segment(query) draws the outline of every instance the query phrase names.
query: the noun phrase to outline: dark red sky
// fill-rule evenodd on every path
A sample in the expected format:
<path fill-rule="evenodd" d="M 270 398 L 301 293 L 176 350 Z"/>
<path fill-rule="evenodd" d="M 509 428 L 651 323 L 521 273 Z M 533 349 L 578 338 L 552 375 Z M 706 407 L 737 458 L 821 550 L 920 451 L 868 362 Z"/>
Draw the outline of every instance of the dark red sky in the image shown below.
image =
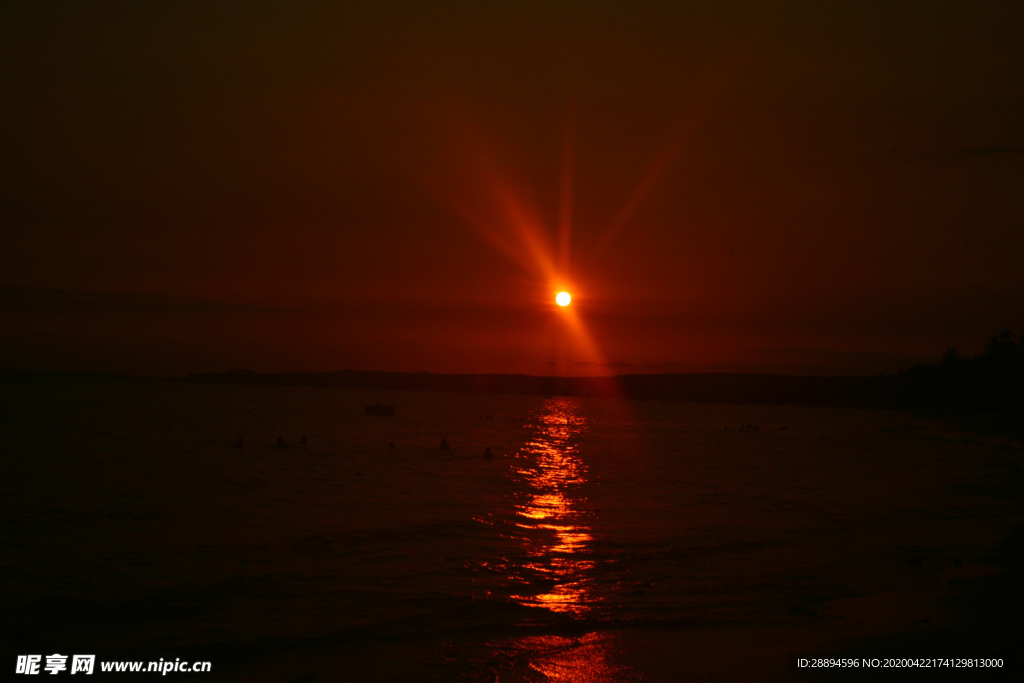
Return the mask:
<path fill-rule="evenodd" d="M 875 373 L 937 358 L 948 344 L 977 352 L 989 335 L 1024 323 L 1024 3 L 759 2 L 399 3 L 336 3 L 6 3 L 0 6 L 0 295 L 2 367 L 181 374 L 244 367 L 265 371 L 357 369 L 551 372 L 550 360 L 648 364 L 647 369 L 727 369 L 816 373 Z M 551 281 L 536 255 L 556 253 L 564 159 L 572 158 L 572 269 L 559 271 L 576 296 L 574 311 L 593 343 L 583 344 L 552 301 Z M 523 241 L 525 224 L 541 246 L 532 252 Z"/>

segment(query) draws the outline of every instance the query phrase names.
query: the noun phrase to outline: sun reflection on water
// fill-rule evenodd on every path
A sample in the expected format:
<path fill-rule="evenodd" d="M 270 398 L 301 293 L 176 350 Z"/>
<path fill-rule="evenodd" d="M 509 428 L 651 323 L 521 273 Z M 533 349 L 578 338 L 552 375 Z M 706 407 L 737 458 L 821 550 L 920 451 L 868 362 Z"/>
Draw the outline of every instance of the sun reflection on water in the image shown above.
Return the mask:
<path fill-rule="evenodd" d="M 522 494 L 524 501 L 516 505 L 516 525 L 526 531 L 527 558 L 523 568 L 550 587 L 545 593 L 511 597 L 520 604 L 581 617 L 590 611 L 595 598 L 587 576 L 594 563 L 582 556 L 593 539 L 586 521 L 585 499 L 579 491 L 586 479 L 587 467 L 577 453 L 576 438 L 588 428 L 577 403 L 571 399 L 560 398 L 547 401 L 538 419 L 538 433 L 523 448 L 521 453 L 528 463 L 515 471 L 522 476 L 527 488 Z"/>

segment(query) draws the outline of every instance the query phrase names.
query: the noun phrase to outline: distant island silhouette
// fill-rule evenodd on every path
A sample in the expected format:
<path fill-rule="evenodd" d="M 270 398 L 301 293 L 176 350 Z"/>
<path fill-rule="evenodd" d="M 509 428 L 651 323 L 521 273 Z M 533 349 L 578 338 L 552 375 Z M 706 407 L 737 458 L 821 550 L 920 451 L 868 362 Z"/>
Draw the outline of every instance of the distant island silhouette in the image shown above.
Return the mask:
<path fill-rule="evenodd" d="M 341 370 L 334 372 L 280 373 L 270 374 L 241 369 L 221 373 L 192 374 L 184 380 L 191 382 L 229 384 L 326 387 L 375 390 L 407 390 L 559 396 L 622 397 L 628 398 L 712 402 L 759 403 L 796 403 L 808 405 L 839 405 L 860 406 L 869 401 L 871 388 L 878 380 L 868 377 L 827 377 L 732 373 L 679 373 L 602 376 L 540 376 L 520 374 L 454 374 Z"/>
<path fill-rule="evenodd" d="M 1024 435 L 1024 339 L 1007 330 L 991 338 L 983 353 L 971 358 L 963 358 L 955 348 L 948 349 L 937 364 L 917 366 L 895 374 L 874 376 L 803 376 L 743 373 L 691 373 L 635 374 L 596 377 L 576 376 L 538 376 L 519 374 L 452 374 L 342 370 L 335 372 L 280 373 L 267 374 L 241 369 L 220 373 L 193 374 L 183 379 L 189 382 L 248 385 L 301 386 L 375 390 L 401 390 L 565 396 L 614 397 L 649 400 L 770 404 L 905 410 L 982 431 Z"/>

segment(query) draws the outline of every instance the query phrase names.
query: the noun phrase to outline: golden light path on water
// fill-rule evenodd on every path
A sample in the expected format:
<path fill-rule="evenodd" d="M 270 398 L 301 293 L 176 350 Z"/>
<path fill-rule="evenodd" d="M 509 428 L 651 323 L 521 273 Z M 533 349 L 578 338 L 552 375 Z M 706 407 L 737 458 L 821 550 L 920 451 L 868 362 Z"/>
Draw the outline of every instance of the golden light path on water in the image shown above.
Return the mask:
<path fill-rule="evenodd" d="M 585 455 L 579 451 L 578 440 L 589 428 L 580 403 L 574 398 L 560 397 L 546 400 L 538 416 L 534 435 L 524 444 L 512 473 L 518 484 L 515 525 L 524 530 L 523 541 L 527 546 L 521 574 L 537 577 L 546 590 L 538 594 L 510 596 L 519 604 L 581 619 L 587 618 L 604 598 L 593 586 L 594 561 L 587 556 L 594 538 L 592 528 L 593 514 L 582 491 L 589 475 Z M 610 632 L 592 632 L 580 637 L 557 635 L 538 635 L 519 638 L 501 647 L 524 653 L 531 669 L 544 676 L 544 680 L 568 683 L 608 683 L 636 680 L 630 669 L 614 663 L 615 638 Z"/>
<path fill-rule="evenodd" d="M 575 438 L 587 428 L 576 401 L 569 399 L 551 399 L 546 403 L 538 421 L 538 432 L 522 448 L 528 464 L 517 468 L 516 473 L 522 476 L 527 486 L 524 502 L 516 505 L 516 526 L 536 532 L 528 535 L 529 544 L 525 569 L 553 584 L 549 592 L 531 596 L 512 596 L 521 604 L 581 616 L 590 610 L 594 597 L 587 587 L 586 572 L 593 567 L 593 562 L 580 556 L 593 538 L 585 521 L 586 510 L 581 509 L 578 489 L 585 480 L 587 469 L 577 450 Z"/>

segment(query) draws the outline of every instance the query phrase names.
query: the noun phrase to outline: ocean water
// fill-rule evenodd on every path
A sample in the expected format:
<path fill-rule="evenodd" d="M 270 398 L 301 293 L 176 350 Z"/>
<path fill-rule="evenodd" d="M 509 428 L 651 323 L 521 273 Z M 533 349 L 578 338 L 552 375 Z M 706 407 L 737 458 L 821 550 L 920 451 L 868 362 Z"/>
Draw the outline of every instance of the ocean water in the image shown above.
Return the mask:
<path fill-rule="evenodd" d="M 75 648 L 111 658 L 145 652 L 205 659 L 234 680 L 312 680 L 617 681 L 655 680 L 641 657 L 623 655 L 617 643 L 630 633 L 739 628 L 773 629 L 812 623 L 838 600 L 931 587 L 943 571 L 983 558 L 1020 512 L 997 492 L 1003 465 L 1017 457 L 998 444 L 889 412 L 768 406 L 708 405 L 573 398 L 201 385 L 170 382 L 8 379 L 4 385 L 0 627 L 7 647 Z M 378 401 L 397 406 L 394 417 L 367 417 L 362 404 Z"/>

